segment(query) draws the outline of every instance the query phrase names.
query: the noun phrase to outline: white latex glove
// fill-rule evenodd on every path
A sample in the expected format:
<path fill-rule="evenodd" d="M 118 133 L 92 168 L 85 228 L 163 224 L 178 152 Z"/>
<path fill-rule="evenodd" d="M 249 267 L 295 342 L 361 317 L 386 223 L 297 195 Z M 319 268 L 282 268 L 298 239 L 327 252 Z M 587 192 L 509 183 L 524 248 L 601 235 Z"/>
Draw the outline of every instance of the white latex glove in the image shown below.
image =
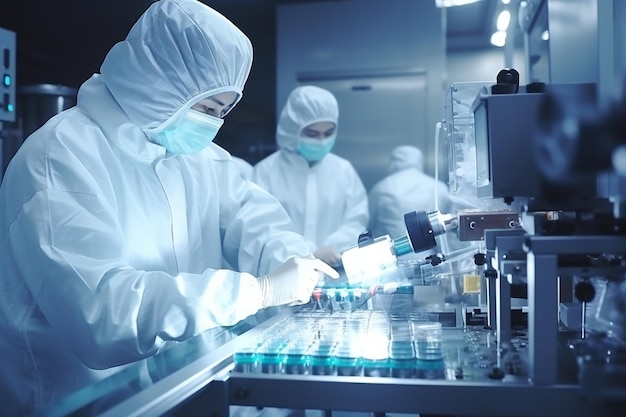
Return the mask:
<path fill-rule="evenodd" d="M 315 257 L 332 266 L 341 266 L 341 257 L 340 253 L 336 251 L 333 247 L 327 246 L 318 247 L 314 254 Z"/>
<path fill-rule="evenodd" d="M 339 273 L 319 259 L 310 258 L 292 257 L 280 266 L 266 275 L 258 279 L 262 295 L 262 303 L 263 307 L 284 305 L 288 304 L 292 305 L 303 304 L 308 302 L 315 287 L 324 274 L 336 279 L 339 277 Z"/>

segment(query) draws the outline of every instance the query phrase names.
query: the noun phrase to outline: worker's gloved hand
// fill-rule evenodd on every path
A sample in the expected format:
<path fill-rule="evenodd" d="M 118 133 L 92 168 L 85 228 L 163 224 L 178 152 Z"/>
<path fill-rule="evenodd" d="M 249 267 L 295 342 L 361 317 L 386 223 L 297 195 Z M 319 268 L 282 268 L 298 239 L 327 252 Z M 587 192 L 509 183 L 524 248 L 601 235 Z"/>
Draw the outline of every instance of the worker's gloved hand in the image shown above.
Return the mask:
<path fill-rule="evenodd" d="M 271 306 L 304 304 L 309 301 L 314 288 L 324 274 L 336 279 L 340 276 L 333 268 L 318 259 L 310 258 L 292 257 L 280 266 L 266 275 L 258 279 L 262 295 L 262 306 L 265 307 Z"/>
<path fill-rule="evenodd" d="M 341 266 L 341 256 L 339 252 L 335 248 L 328 246 L 323 246 L 318 248 L 313 255 L 317 258 L 321 260 L 329 265 L 334 266 Z"/>

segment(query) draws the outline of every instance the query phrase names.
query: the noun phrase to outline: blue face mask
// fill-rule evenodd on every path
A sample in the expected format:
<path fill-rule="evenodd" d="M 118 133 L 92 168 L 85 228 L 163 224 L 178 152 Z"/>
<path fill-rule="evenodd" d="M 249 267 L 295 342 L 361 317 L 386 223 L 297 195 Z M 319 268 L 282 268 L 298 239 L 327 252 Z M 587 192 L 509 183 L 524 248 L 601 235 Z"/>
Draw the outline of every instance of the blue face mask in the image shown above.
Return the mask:
<path fill-rule="evenodd" d="M 190 109 L 177 121 L 170 126 L 149 136 L 156 143 L 164 147 L 170 152 L 174 154 L 187 154 L 197 152 L 203 149 L 212 143 L 223 123 L 223 119 L 219 118 L 191 109 Z"/>
<path fill-rule="evenodd" d="M 297 150 L 307 161 L 314 162 L 320 161 L 322 159 L 331 151 L 335 143 L 336 136 L 334 135 L 328 138 L 322 139 L 298 138 Z"/>

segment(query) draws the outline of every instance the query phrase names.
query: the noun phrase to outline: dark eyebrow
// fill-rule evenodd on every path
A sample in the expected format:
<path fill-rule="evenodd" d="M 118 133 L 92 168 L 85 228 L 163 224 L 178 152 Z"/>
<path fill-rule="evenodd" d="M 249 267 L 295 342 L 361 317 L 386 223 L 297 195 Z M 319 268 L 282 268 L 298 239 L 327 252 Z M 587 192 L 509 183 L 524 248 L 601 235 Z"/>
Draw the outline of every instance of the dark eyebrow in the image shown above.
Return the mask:
<path fill-rule="evenodd" d="M 225 103 L 224 103 L 217 99 L 213 97 L 209 97 L 208 99 L 221 106 L 225 106 Z"/>

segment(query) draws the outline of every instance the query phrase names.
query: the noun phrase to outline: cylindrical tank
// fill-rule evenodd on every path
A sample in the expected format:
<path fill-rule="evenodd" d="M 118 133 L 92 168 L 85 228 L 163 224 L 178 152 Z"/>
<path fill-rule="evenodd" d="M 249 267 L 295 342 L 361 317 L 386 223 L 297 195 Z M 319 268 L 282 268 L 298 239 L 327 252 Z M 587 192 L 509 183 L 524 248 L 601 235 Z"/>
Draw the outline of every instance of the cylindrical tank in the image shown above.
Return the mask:
<path fill-rule="evenodd" d="M 43 125 L 48 119 L 66 109 L 75 105 L 76 101 L 77 89 L 61 85 L 45 84 L 37 84 L 22 87 L 17 89 L 18 118 L 21 120 L 24 138 Z"/>
<path fill-rule="evenodd" d="M 17 118 L 15 123 L 6 125 L 6 129 L 3 133 L 1 142 L 2 146 L 2 155 L 0 176 L 2 180 L 2 175 L 8 164 L 26 138 L 53 116 L 76 104 L 77 89 L 61 85 L 47 84 L 36 84 L 21 87 L 17 89 Z"/>

